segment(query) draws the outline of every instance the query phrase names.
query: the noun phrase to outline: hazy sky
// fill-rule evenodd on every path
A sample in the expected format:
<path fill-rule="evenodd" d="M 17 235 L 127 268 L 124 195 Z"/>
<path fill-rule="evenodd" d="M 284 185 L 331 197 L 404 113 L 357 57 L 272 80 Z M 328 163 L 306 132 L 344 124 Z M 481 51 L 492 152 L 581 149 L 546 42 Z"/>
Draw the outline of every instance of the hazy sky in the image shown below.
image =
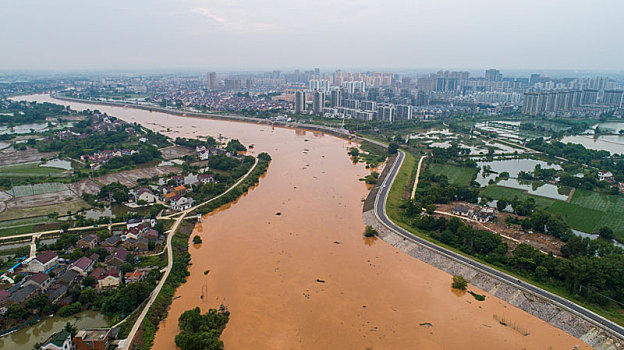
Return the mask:
<path fill-rule="evenodd" d="M 0 69 L 234 69 L 246 70 L 280 68 L 439 68 L 458 69 L 494 67 L 504 69 L 624 69 L 624 1 L 620 0 L 332 0 L 182 0 L 178 1 L 146 0 L 0 0 Z"/>

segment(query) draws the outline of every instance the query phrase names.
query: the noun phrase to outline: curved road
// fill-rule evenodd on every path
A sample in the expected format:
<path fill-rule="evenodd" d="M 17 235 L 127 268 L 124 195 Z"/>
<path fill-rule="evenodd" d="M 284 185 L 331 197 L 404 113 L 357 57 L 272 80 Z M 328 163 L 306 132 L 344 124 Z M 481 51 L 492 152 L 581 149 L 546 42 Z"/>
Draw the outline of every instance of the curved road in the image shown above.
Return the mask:
<path fill-rule="evenodd" d="M 562 308 L 580 316 L 597 326 L 608 331 L 620 339 L 624 341 L 624 327 L 621 326 L 591 311 L 568 300 L 553 294 L 540 288 L 524 282 L 514 277 L 476 261 L 416 236 L 400 227 L 390 220 L 386 213 L 386 203 L 389 191 L 400 168 L 406 155 L 400 150 L 395 162 L 383 182 L 376 196 L 374 208 L 376 218 L 385 226 L 406 239 L 440 253 L 454 260 L 470 266 L 482 272 L 492 275 L 501 280 L 516 287 L 540 296 L 549 300 L 554 304 Z"/>

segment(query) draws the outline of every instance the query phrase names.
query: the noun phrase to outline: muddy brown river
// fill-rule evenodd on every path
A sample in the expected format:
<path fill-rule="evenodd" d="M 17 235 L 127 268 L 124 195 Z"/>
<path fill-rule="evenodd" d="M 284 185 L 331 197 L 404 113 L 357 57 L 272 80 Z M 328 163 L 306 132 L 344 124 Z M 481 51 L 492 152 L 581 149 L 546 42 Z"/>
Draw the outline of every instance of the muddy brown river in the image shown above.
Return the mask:
<path fill-rule="evenodd" d="M 360 179 L 370 172 L 361 165 L 352 163 L 347 154 L 348 147 L 355 146 L 347 141 L 324 134 L 252 124 L 185 117 L 125 108 L 58 101 L 44 95 L 34 95 L 26 99 L 59 103 L 78 109 L 98 109 L 130 122 L 135 122 L 173 137 L 215 136 L 240 139 L 242 143 L 255 145 L 251 153 L 268 152 L 273 159 L 266 175 L 257 186 L 235 203 L 206 216 L 196 230 L 203 240 L 202 245 L 189 244 L 192 261 L 189 280 L 178 289 L 167 318 L 161 325 L 155 339 L 155 349 L 175 349 L 174 338 L 178 332 L 177 318 L 184 311 L 199 305 L 203 311 L 225 304 L 231 312 L 231 319 L 222 336 L 227 350 L 268 349 L 574 349 L 590 349 L 588 345 L 539 319 L 474 287 L 469 288 L 487 297 L 483 302 L 476 301 L 470 294 L 452 292 L 450 275 L 409 256 L 380 240 L 363 239 L 362 204 L 368 190 Z"/>

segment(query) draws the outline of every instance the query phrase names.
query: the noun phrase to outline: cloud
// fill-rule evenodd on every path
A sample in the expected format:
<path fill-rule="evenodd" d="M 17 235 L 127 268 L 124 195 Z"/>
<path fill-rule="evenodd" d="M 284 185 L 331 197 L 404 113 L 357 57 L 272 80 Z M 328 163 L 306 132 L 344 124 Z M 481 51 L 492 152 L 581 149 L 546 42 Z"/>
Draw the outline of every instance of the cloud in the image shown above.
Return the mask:
<path fill-rule="evenodd" d="M 229 14 L 218 13 L 212 9 L 200 7 L 192 8 L 190 13 L 206 18 L 213 24 L 219 27 L 219 29 L 224 29 L 232 32 L 241 34 L 255 32 L 273 32 L 277 30 L 278 26 L 274 23 L 267 23 L 251 20 L 247 13 L 235 9 L 231 9 Z"/>

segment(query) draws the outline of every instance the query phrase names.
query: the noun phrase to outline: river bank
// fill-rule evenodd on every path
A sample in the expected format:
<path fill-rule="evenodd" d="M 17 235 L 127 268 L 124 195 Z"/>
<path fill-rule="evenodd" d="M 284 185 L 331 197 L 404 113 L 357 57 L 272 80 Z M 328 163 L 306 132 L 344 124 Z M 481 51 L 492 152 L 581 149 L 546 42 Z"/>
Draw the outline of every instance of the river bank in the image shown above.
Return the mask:
<path fill-rule="evenodd" d="M 476 349 L 541 348 L 570 349 L 576 344 L 585 349 L 590 348 L 566 333 L 490 295 L 481 303 L 469 295 L 457 295 L 452 292 L 448 274 L 382 242 L 363 238 L 362 201 L 369 194 L 366 185 L 358 180 L 371 172 L 360 163 L 354 165 L 346 152 L 356 144 L 316 131 L 284 129 L 260 124 L 238 123 L 201 117 L 182 118 L 163 113 L 71 102 L 74 109 L 96 108 L 130 122 L 135 122 L 173 137 L 192 137 L 221 134 L 255 146 L 251 152 L 269 152 L 274 160 L 260 185 L 233 204 L 219 209 L 208 215 L 194 231 L 202 237 L 203 243 L 199 246 L 190 245 L 191 262 L 189 278 L 176 292 L 168 315 L 156 334 L 154 348 L 173 349 L 178 317 L 183 311 L 198 306 L 204 311 L 225 304 L 231 312 L 231 320 L 222 337 L 228 349 L 314 349 L 323 348 Z M 519 325 L 531 334 L 521 333 L 500 324 L 497 317 Z"/>

